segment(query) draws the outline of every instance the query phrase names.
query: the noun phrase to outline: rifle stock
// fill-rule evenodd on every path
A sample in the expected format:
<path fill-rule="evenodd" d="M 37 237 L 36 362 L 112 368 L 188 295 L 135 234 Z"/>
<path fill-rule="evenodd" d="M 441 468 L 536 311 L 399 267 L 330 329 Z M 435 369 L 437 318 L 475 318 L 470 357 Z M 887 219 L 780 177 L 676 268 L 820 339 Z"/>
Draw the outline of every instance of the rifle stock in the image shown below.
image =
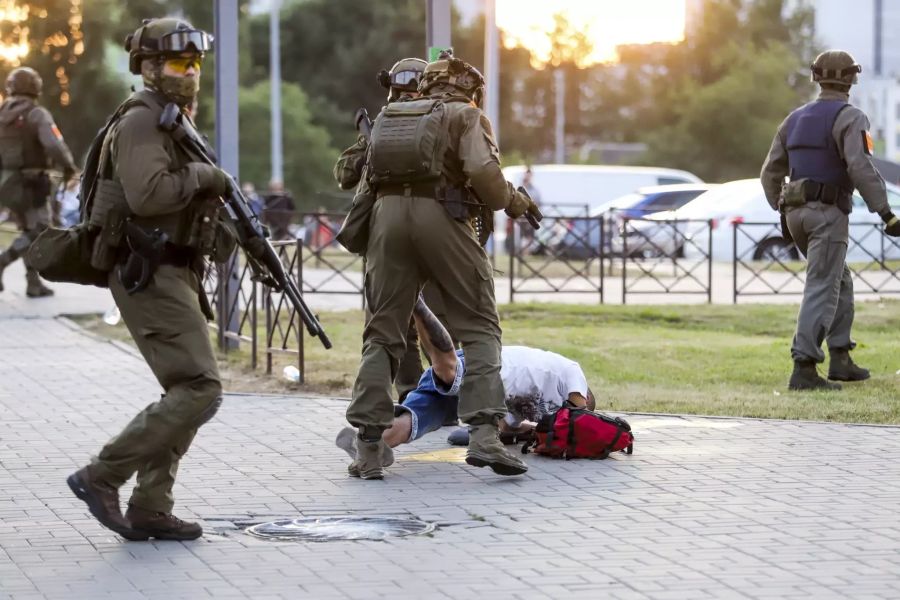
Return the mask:
<path fill-rule="evenodd" d="M 299 314 L 311 336 L 318 337 L 325 348 L 330 349 L 332 344 L 318 320 L 303 299 L 297 284 L 286 272 L 280 258 L 268 239 L 268 233 L 241 192 L 234 178 L 229 175 L 229 188 L 225 201 L 226 214 L 234 224 L 238 234 L 238 243 L 246 252 L 255 279 L 263 282 L 286 294 L 293 307 Z M 215 166 L 210 150 L 189 121 L 186 122 L 177 105 L 168 103 L 160 117 L 159 128 L 171 135 L 172 139 L 185 147 L 188 152 L 209 164 Z"/>
<path fill-rule="evenodd" d="M 364 136 L 367 141 L 371 138 L 372 121 L 370 119 L 366 108 L 359 108 L 355 114 L 354 119 L 354 123 L 358 132 Z"/>

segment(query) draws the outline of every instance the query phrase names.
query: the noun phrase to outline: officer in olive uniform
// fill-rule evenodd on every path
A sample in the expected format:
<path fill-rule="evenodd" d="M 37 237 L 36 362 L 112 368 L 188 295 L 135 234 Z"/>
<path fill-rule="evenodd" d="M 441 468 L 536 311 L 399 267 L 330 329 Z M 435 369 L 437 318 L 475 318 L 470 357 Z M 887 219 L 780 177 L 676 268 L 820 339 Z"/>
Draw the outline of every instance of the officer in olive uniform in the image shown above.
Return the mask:
<path fill-rule="evenodd" d="M 0 256 L 0 291 L 3 291 L 2 276 L 3 270 L 23 254 L 42 231 L 49 226 L 51 217 L 50 205 L 51 185 L 48 169 L 51 164 L 62 170 L 64 182 L 69 180 L 77 170 L 72 155 L 48 110 L 36 104 L 42 88 L 42 80 L 36 71 L 27 67 L 13 69 L 6 81 L 7 97 L 0 107 L 0 204 L 8 208 L 22 233 Z M 37 272 L 26 265 L 26 295 L 33 298 L 52 295 L 53 291 L 43 284 Z"/>
<path fill-rule="evenodd" d="M 484 92 L 482 75 L 470 65 L 448 55 L 426 66 L 419 88 L 422 99 L 388 104 L 375 121 L 366 167 L 356 194 L 377 194 L 369 227 L 365 289 L 372 316 L 364 329 L 362 359 L 346 418 L 358 429 L 357 459 L 348 468 L 351 475 L 369 479 L 383 478 L 383 467 L 391 461 L 381 433 L 392 424 L 394 415 L 389 386 L 404 352 L 409 322 L 419 291 L 425 282 L 438 288 L 445 301 L 449 324 L 461 343 L 466 359 L 466 372 L 460 395 L 459 415 L 473 430 L 465 461 L 477 467 L 488 466 L 501 475 L 519 475 L 528 469 L 521 459 L 507 452 L 499 440 L 497 423 L 504 414 L 504 392 L 500 374 L 500 327 L 495 301 L 491 264 L 473 228 L 470 211 L 483 203 L 494 210 L 504 209 L 515 219 L 534 206 L 503 177 L 490 123 L 480 108 Z M 478 197 L 466 192 L 467 183 Z"/>
<path fill-rule="evenodd" d="M 378 83 L 388 90 L 387 103 L 418 98 L 418 85 L 427 62 L 420 58 L 403 58 L 396 62 L 389 71 L 381 70 L 378 75 Z M 423 372 L 422 362 L 417 332 L 412 320 L 407 332 L 406 351 L 400 362 L 394 383 L 398 396 L 398 402 L 402 402 L 408 393 L 416 388 Z M 340 188 L 344 190 L 354 189 L 360 181 L 368 147 L 368 141 L 364 135 L 360 133 L 356 143 L 342 152 L 334 167 L 333 174 Z M 447 329 L 446 316 L 443 299 L 435 287 L 426 285 L 422 292 L 426 303 Z M 456 425 L 456 420 L 446 423 Z"/>
<path fill-rule="evenodd" d="M 789 384 L 790 389 L 841 389 L 839 384 L 828 382 L 817 374 L 816 364 L 824 361 L 821 343 L 827 340 L 830 356 L 828 380 L 857 381 L 869 378 L 869 371 L 854 364 L 848 353 L 855 345 L 851 338 L 854 304 L 851 274 L 845 261 L 848 244 L 848 216 L 852 208 L 851 197 L 854 188 L 858 189 L 870 211 L 883 217 L 887 235 L 900 236 L 900 222 L 890 211 L 884 181 L 871 160 L 873 148 L 868 119 L 861 110 L 848 103 L 851 84 L 857 83 L 861 67 L 845 51 L 831 50 L 819 55 L 811 66 L 811 79 L 820 85 L 821 91 L 817 99 L 793 111 L 780 125 L 761 171 L 761 179 L 769 205 L 785 214 L 788 230 L 800 250 L 808 260 L 804 292 L 791 352 L 795 365 Z"/>
<path fill-rule="evenodd" d="M 69 486 L 102 524 L 129 539 L 195 539 L 203 533 L 199 524 L 185 522 L 172 515 L 172 489 L 180 460 L 187 451 L 199 427 L 214 416 L 221 403 L 222 388 L 206 323 L 211 314 L 201 286 L 202 256 L 214 254 L 220 259 L 234 249 L 233 239 L 223 234 L 217 211 L 228 182 L 227 175 L 215 167 L 191 159 L 158 125 L 164 106 L 174 102 L 184 113 L 198 94 L 202 60 L 212 41 L 208 34 L 177 18 L 147 20 L 126 42 L 132 72 L 142 76 L 144 89 L 135 93 L 120 107 L 103 142 L 96 193 L 90 209 L 90 221 L 103 227 L 95 244 L 93 261 L 114 251 L 108 283 L 123 319 L 147 363 L 165 391 L 161 399 L 144 409 L 92 459 L 91 463 L 68 478 Z M 138 477 L 125 516 L 120 512 L 118 489 L 135 473 Z"/>

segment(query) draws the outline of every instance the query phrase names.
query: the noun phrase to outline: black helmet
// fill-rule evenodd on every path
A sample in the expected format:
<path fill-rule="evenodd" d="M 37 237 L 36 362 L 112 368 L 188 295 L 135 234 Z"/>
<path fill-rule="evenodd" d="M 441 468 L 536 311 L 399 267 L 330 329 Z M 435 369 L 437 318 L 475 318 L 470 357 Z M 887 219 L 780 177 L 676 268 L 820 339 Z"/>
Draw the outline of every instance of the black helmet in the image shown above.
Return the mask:
<path fill-rule="evenodd" d="M 33 69 L 29 67 L 19 67 L 10 72 L 5 83 L 5 88 L 8 95 L 25 95 L 37 98 L 40 94 L 42 90 L 42 79 L 38 73 Z"/>
<path fill-rule="evenodd" d="M 189 23 L 183 20 L 175 18 L 144 19 L 141 27 L 127 37 L 125 41 L 125 48 L 129 53 L 129 68 L 132 74 L 141 74 L 141 62 L 144 58 L 152 56 L 171 55 L 187 52 L 195 52 L 201 55 L 211 49 L 213 36 L 204 31 L 195 28 Z"/>

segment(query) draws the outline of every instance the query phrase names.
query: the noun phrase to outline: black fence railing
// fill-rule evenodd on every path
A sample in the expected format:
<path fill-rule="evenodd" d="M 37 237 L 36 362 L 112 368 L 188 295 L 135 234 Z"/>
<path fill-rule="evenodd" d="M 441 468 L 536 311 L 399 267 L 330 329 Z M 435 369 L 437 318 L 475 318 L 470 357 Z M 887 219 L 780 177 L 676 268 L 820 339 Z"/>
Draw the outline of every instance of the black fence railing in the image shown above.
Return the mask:
<path fill-rule="evenodd" d="M 806 276 L 806 262 L 800 260 L 800 254 L 794 245 L 785 241 L 780 224 L 768 222 L 734 223 L 732 242 L 733 259 L 732 263 L 733 299 L 734 304 L 742 297 L 802 295 Z M 854 294 L 900 294 L 900 239 L 887 236 L 881 223 L 850 223 L 846 261 L 853 277 Z"/>
<path fill-rule="evenodd" d="M 526 221 L 514 221 L 509 234 L 513 237 L 507 240 L 507 247 L 512 249 L 509 255 L 509 301 L 514 302 L 517 294 L 549 294 L 563 291 L 581 294 L 596 294 L 601 304 L 604 297 L 604 276 L 603 261 L 605 257 L 605 223 L 602 217 L 573 217 L 545 214 L 539 229 L 535 231 Z"/>
<path fill-rule="evenodd" d="M 629 295 L 675 294 L 680 295 L 705 295 L 708 303 L 712 303 L 712 270 L 713 266 L 712 245 L 713 220 L 677 220 L 624 217 L 617 245 L 613 239 L 613 251 L 621 256 L 622 303 L 627 304 Z"/>

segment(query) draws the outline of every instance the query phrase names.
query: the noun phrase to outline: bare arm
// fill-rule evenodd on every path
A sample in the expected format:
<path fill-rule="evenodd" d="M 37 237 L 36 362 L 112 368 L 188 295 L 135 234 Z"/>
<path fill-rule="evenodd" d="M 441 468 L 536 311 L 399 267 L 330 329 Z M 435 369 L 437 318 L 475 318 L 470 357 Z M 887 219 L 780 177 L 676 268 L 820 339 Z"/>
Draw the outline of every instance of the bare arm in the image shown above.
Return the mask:
<path fill-rule="evenodd" d="M 454 345 L 448 332 L 433 313 L 429 309 L 420 294 L 414 307 L 413 315 L 421 343 L 432 364 L 433 369 L 438 378 L 445 382 L 452 382 L 456 376 L 457 358 Z"/>

